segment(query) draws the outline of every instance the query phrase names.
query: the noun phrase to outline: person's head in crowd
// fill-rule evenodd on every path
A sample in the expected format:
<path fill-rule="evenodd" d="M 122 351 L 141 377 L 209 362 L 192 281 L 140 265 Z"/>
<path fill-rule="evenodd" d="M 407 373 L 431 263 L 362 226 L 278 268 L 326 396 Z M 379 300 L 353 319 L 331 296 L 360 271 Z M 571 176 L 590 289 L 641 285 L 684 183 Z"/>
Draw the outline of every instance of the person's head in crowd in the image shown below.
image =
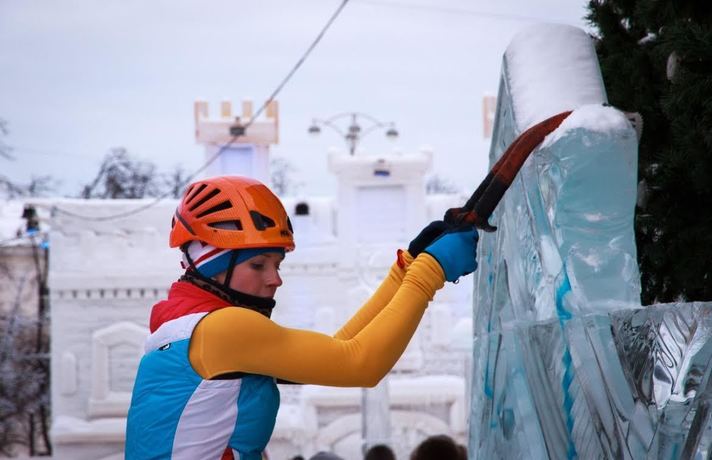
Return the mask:
<path fill-rule="evenodd" d="M 343 460 L 341 457 L 333 453 L 324 451 L 321 451 L 311 456 L 309 460 Z"/>
<path fill-rule="evenodd" d="M 461 453 L 457 445 L 452 438 L 446 435 L 435 435 L 427 438 L 418 445 L 411 454 L 410 460 L 460 460 Z"/>
<path fill-rule="evenodd" d="M 391 448 L 384 444 L 380 444 L 372 446 L 368 449 L 364 457 L 364 460 L 396 460 L 395 454 Z"/>
<path fill-rule="evenodd" d="M 468 460 L 467 449 L 464 445 L 460 444 L 457 444 L 457 446 L 459 454 L 459 460 Z"/>

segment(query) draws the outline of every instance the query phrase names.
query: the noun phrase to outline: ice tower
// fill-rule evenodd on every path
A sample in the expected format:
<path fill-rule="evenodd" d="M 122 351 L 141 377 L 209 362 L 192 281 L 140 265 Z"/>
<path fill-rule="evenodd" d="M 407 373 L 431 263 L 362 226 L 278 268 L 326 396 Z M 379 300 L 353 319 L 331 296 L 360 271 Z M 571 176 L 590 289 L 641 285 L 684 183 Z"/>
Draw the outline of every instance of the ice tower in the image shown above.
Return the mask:
<path fill-rule="evenodd" d="M 210 164 L 204 173 L 207 177 L 228 174 L 252 177 L 264 183 L 269 183 L 269 145 L 278 143 L 279 122 L 277 101 L 271 101 L 265 108 L 265 117 L 254 121 L 239 137 L 234 138 L 241 128 L 254 117 L 252 101 L 242 101 L 241 113 L 233 115 L 232 104 L 228 101 L 221 102 L 219 116 L 210 116 L 207 101 L 195 101 L 194 106 L 195 128 L 196 142 L 205 146 L 205 160 L 209 161 L 222 149 L 218 158 Z"/>
<path fill-rule="evenodd" d="M 710 375 L 712 303 L 677 304 L 641 307 L 633 223 L 637 177 L 637 133 L 625 114 L 608 105 L 592 39 L 578 28 L 559 25 L 537 25 L 518 34 L 505 52 L 490 157 L 493 165 L 512 141 L 527 128 L 555 114 L 569 110 L 575 111 L 533 152 L 490 220 L 499 230 L 482 236 L 474 292 L 474 358 L 470 421 L 470 453 L 473 458 L 708 458 L 712 431 Z"/>

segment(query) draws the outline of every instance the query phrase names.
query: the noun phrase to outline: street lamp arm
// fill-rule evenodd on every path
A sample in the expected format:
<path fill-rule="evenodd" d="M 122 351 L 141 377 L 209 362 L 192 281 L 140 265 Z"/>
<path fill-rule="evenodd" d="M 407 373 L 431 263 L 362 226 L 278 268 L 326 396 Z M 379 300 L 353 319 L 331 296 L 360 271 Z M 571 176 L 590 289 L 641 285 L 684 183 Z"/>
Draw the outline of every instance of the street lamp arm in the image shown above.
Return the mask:
<path fill-rule="evenodd" d="M 386 128 L 386 136 L 390 139 L 398 138 L 398 133 L 393 123 L 384 123 L 372 116 L 361 112 L 343 112 L 324 119 L 313 119 L 312 124 L 307 131 L 311 134 L 318 135 L 320 131 L 319 126 L 325 126 L 330 128 L 339 134 L 345 141 L 349 149 L 349 154 L 354 155 L 358 144 L 363 138 L 377 129 Z M 345 132 L 336 123 L 336 121 L 347 117 L 351 120 Z M 358 119 L 366 119 L 368 126 L 363 130 Z"/>
<path fill-rule="evenodd" d="M 387 126 L 388 124 L 383 122 L 370 115 L 360 112 L 355 112 L 352 114 L 358 117 L 362 117 L 367 119 L 378 126 L 379 127 Z"/>
<path fill-rule="evenodd" d="M 329 122 L 333 122 L 339 119 L 348 117 L 353 119 L 355 116 L 356 118 L 360 117 L 364 118 L 375 124 L 381 125 L 382 126 L 386 126 L 386 123 L 382 122 L 374 117 L 365 113 L 361 112 L 343 112 L 332 116 L 325 120 L 316 120 L 319 122 L 324 123 Z"/>
<path fill-rule="evenodd" d="M 379 124 L 375 124 L 366 129 L 360 134 L 361 138 L 365 137 L 369 134 L 377 129 L 391 126 L 390 124 L 380 123 Z"/>
<path fill-rule="evenodd" d="M 322 122 L 333 122 L 342 118 L 349 117 L 351 117 L 357 113 L 354 112 L 342 112 L 328 118 L 325 120 L 319 120 Z"/>
<path fill-rule="evenodd" d="M 331 121 L 333 121 L 333 117 L 326 120 L 316 119 L 313 120 L 313 124 L 318 126 L 319 125 L 325 126 L 330 128 L 337 132 L 338 134 L 342 136 L 342 137 L 346 135 L 346 133 L 335 124 Z"/>

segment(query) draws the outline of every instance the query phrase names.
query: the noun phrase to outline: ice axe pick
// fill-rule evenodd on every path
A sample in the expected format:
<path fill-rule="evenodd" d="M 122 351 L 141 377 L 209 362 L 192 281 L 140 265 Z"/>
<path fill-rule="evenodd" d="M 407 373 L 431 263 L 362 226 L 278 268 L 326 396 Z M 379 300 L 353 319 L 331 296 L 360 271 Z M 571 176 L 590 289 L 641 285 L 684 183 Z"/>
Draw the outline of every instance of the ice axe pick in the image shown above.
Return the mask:
<path fill-rule="evenodd" d="M 546 119 L 523 132 L 512 142 L 467 201 L 463 207 L 447 209 L 443 220 L 447 223 L 455 226 L 472 225 L 487 232 L 494 232 L 497 228 L 490 225 L 488 220 L 494 210 L 511 184 L 524 163 L 534 149 L 543 141 L 546 136 L 560 126 L 564 119 L 570 115 L 572 111 L 566 111 Z"/>

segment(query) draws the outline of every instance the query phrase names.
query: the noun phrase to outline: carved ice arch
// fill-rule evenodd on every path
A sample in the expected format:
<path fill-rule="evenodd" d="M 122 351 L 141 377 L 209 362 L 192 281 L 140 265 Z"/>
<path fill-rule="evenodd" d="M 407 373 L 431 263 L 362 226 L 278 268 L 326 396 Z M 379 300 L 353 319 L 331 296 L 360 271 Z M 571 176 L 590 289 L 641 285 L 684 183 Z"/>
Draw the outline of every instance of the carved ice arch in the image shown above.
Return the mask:
<path fill-rule="evenodd" d="M 129 322 L 123 321 L 95 331 L 92 335 L 92 368 L 91 391 L 88 413 L 91 417 L 103 416 L 126 416 L 130 402 L 131 394 L 131 389 L 118 389 L 114 387 L 111 376 L 112 356 L 112 351 L 121 346 L 125 346 L 135 350 L 135 362 L 137 366 L 143 353 L 144 342 L 149 333 L 148 329 Z"/>
<path fill-rule="evenodd" d="M 419 411 L 391 410 L 392 434 L 402 442 L 414 444 L 428 436 L 446 433 L 452 433 L 453 429 L 444 421 L 428 413 Z M 315 443 L 317 450 L 324 450 L 339 451 L 340 444 L 349 442 L 350 438 L 356 438 L 360 439 L 362 426 L 361 413 L 356 413 L 343 416 L 338 418 L 319 430 Z"/>

